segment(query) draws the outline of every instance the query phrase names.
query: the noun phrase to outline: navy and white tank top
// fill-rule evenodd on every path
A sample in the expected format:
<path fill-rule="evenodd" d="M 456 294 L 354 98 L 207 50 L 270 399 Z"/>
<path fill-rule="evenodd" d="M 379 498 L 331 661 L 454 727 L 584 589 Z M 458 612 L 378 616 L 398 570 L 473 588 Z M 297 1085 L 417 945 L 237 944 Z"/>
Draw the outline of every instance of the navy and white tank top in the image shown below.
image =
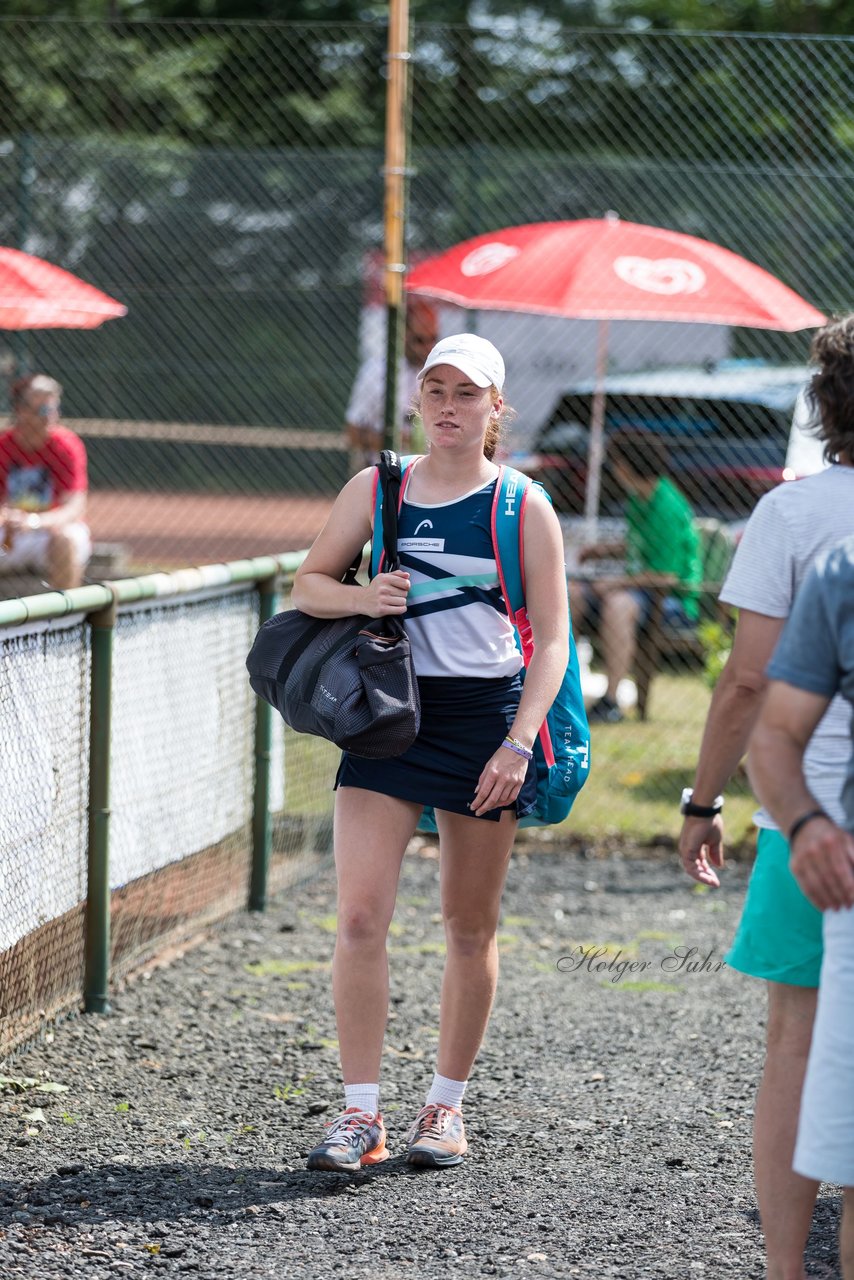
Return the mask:
<path fill-rule="evenodd" d="M 412 503 L 408 499 L 408 478 L 398 522 L 398 550 L 401 567 L 409 572 L 412 585 L 432 583 L 436 587 L 408 603 L 405 621 L 418 676 L 493 678 L 515 676 L 523 662 L 501 592 L 491 535 L 491 515 L 495 480 L 450 502 L 439 504 Z M 442 587 L 443 579 L 476 574 L 486 578 L 474 586 Z"/>

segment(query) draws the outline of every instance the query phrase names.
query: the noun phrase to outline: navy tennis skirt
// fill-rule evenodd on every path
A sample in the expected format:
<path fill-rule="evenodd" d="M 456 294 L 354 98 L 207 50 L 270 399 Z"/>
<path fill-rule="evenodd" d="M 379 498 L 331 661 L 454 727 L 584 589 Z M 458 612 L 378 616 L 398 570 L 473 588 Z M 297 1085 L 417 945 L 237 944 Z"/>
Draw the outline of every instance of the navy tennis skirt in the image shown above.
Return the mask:
<path fill-rule="evenodd" d="M 504 678 L 423 677 L 418 680 L 421 703 L 421 727 L 414 744 L 403 755 L 378 761 L 343 753 L 334 787 L 356 787 L 467 816 L 498 822 L 502 809 L 494 809 L 482 815 L 473 815 L 470 808 L 482 769 L 505 737 L 515 717 L 521 693 L 521 682 L 518 675 Z M 535 806 L 537 783 L 535 765 L 531 762 L 517 800 L 504 808 L 514 810 L 518 818 L 527 815 Z"/>

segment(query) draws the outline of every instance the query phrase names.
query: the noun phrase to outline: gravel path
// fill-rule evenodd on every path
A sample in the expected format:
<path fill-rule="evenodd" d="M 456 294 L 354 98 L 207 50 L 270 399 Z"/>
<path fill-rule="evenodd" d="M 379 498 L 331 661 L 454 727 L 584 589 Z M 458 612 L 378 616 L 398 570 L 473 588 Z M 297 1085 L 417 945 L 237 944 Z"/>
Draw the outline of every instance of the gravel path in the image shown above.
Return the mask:
<path fill-rule="evenodd" d="M 46 1278 L 188 1273 L 206 1277 L 418 1277 L 481 1276 L 606 1278 L 762 1277 L 762 1251 L 750 1173 L 750 1115 L 761 1054 L 763 995 L 760 985 L 718 966 L 744 894 L 746 870 L 733 866 L 720 893 L 698 892 L 665 860 L 543 852 L 517 854 L 510 871 L 502 930 L 502 977 L 492 1023 L 465 1106 L 471 1154 L 460 1168 L 443 1172 L 410 1170 L 398 1156 L 355 1177 L 305 1173 L 303 1157 L 340 1101 L 328 970 L 334 935 L 334 890 L 330 873 L 298 887 L 264 917 L 237 915 L 165 967 L 151 967 L 115 998 L 113 1016 L 76 1018 L 4 1070 L 20 1080 L 0 1093 L 0 1136 L 7 1154 L 0 1190 L 0 1277 Z M 435 849 L 416 843 L 405 863 L 391 948 L 393 1009 L 384 1067 L 384 1112 L 395 1147 L 421 1102 L 433 1068 L 441 955 Z M 836 1193 L 824 1188 L 810 1245 L 811 1275 L 835 1278 Z M 47 1093 L 21 1077 L 64 1087 Z"/>

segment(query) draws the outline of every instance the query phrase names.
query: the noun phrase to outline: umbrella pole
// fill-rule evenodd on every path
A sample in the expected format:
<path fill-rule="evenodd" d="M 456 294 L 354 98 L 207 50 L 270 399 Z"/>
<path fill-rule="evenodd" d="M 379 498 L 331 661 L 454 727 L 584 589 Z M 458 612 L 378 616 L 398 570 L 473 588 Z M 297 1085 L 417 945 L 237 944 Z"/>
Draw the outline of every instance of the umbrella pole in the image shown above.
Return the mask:
<path fill-rule="evenodd" d="M 585 496 L 585 541 L 590 542 L 596 541 L 601 487 L 601 477 L 604 458 L 605 386 L 608 347 L 609 321 L 603 318 L 598 325 L 595 382 L 591 411 L 586 491 Z"/>
<path fill-rule="evenodd" d="M 386 378 L 384 413 L 384 448 L 398 449 L 398 369 L 401 357 L 403 322 L 403 279 L 406 268 L 405 257 L 407 115 L 409 44 L 409 0 L 391 0 L 388 32 L 385 161 L 385 199 L 384 214 L 385 236 L 385 287 L 387 315 Z"/>
<path fill-rule="evenodd" d="M 16 248 L 25 253 L 31 220 L 31 195 L 33 183 L 37 175 L 33 169 L 32 146 L 32 136 L 28 133 L 22 133 L 18 140 L 18 211 L 16 235 Z M 30 361 L 29 338 L 27 331 L 20 329 L 10 341 L 15 360 L 15 379 L 30 372 Z"/>

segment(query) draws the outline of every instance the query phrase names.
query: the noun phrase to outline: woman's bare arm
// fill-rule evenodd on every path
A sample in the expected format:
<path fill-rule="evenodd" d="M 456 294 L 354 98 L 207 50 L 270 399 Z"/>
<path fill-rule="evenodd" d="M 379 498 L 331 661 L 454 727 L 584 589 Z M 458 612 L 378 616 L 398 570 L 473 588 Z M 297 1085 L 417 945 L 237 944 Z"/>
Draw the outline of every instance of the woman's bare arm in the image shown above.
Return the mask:
<path fill-rule="evenodd" d="M 409 576 L 405 571 L 378 574 L 367 586 L 343 584 L 341 580 L 347 568 L 371 537 L 375 468 L 367 468 L 352 478 L 341 491 L 325 524 L 295 576 L 292 598 L 295 606 L 308 615 L 323 618 L 362 615 L 374 617 L 405 613 Z"/>

